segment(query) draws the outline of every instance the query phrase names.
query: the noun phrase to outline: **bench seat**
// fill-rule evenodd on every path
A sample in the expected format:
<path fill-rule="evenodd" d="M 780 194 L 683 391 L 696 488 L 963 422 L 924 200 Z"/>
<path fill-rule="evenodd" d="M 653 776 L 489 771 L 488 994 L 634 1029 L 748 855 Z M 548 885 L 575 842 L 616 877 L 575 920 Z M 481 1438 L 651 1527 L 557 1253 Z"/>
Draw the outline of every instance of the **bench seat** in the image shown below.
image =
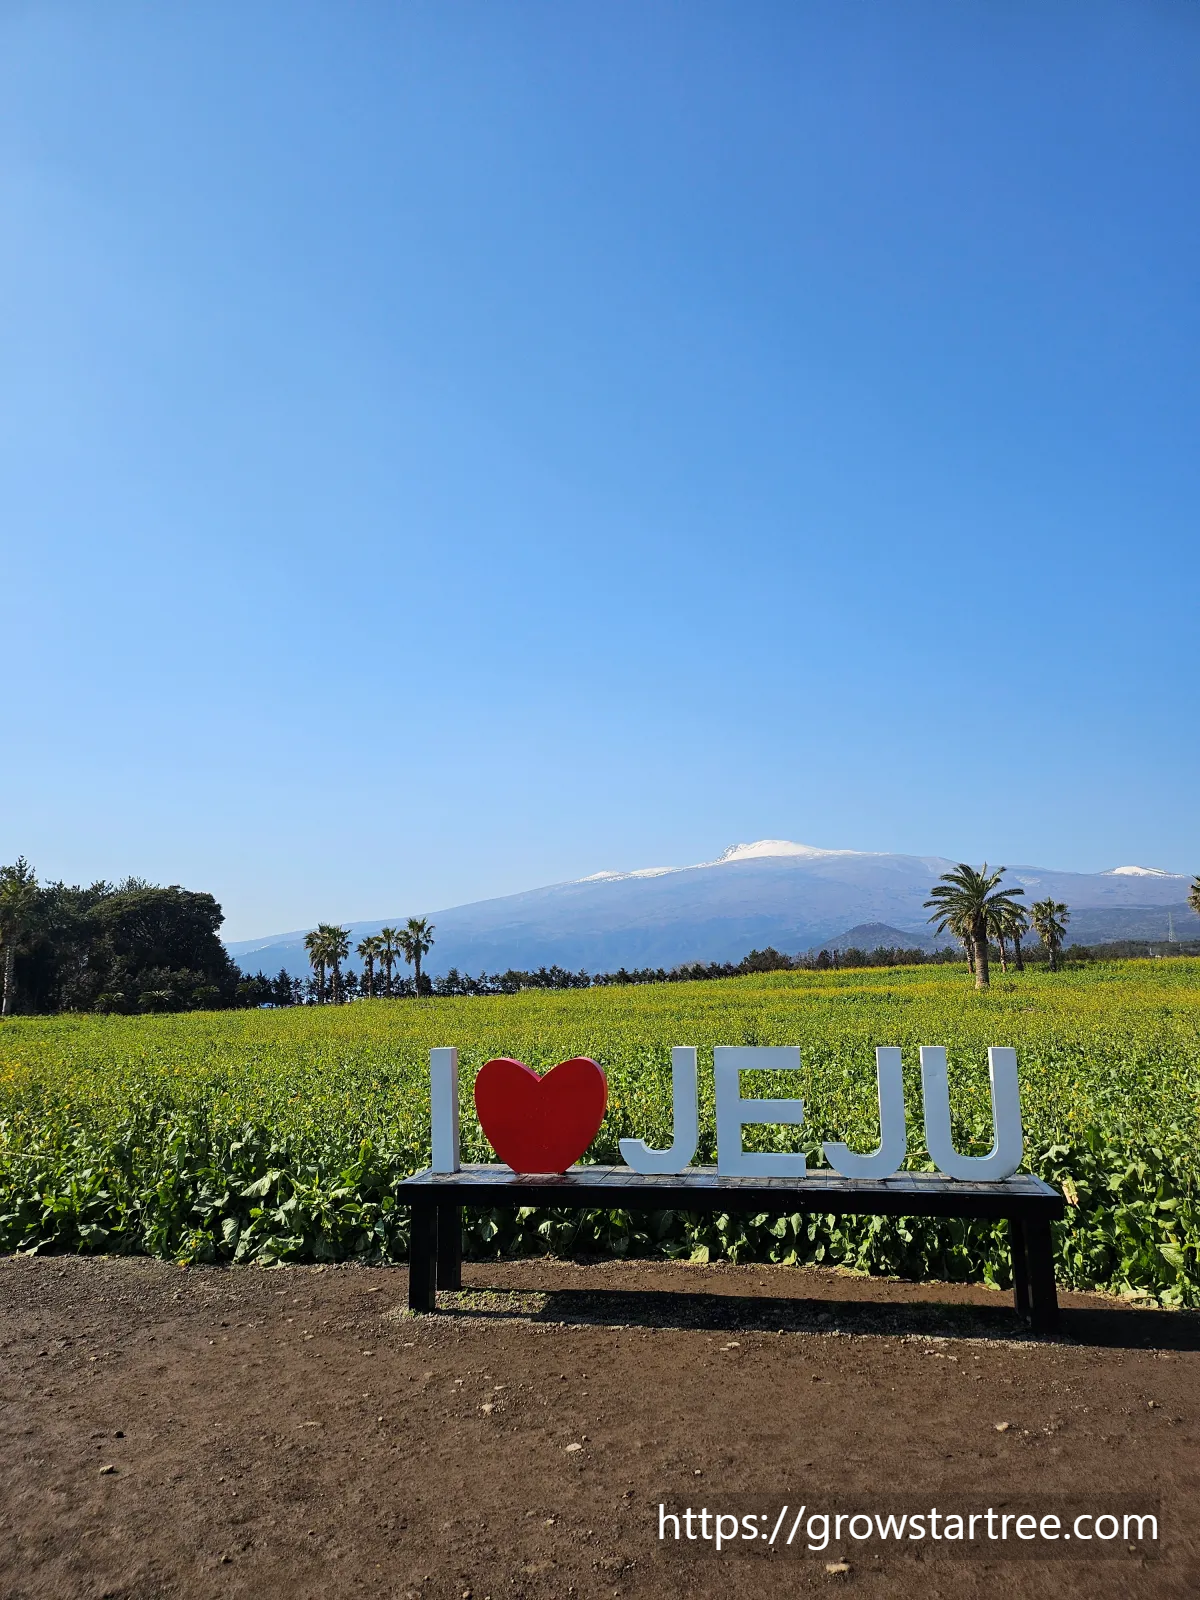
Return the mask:
<path fill-rule="evenodd" d="M 1009 1226 L 1015 1306 L 1036 1334 L 1054 1333 L 1058 1316 L 1050 1224 L 1064 1215 L 1063 1196 L 1037 1177 L 1022 1174 L 997 1182 L 961 1182 L 938 1173 L 901 1172 L 882 1179 L 849 1179 L 816 1167 L 804 1178 L 721 1177 L 715 1167 L 696 1167 L 674 1175 L 639 1176 L 626 1166 L 582 1165 L 561 1174 L 519 1174 L 501 1163 L 464 1165 L 457 1173 L 420 1172 L 402 1182 L 398 1199 L 411 1207 L 409 1307 L 421 1313 L 435 1310 L 437 1288 L 454 1289 L 461 1287 L 461 1213 L 463 1207 L 615 1208 L 648 1211 L 866 1214 L 1007 1219 Z"/>

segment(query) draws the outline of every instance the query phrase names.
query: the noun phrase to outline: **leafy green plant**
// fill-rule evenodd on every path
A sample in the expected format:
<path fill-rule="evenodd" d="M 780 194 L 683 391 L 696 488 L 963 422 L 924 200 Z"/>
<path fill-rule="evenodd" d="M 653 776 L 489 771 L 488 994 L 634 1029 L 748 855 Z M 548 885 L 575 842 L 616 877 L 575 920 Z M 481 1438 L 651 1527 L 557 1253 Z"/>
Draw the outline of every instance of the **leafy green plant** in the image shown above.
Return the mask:
<path fill-rule="evenodd" d="M 942 1042 L 950 1052 L 954 1133 L 963 1151 L 985 1151 L 992 1138 L 985 1052 L 990 1043 L 1017 1047 L 1029 1166 L 1073 1199 L 1056 1231 L 1057 1272 L 1063 1284 L 1138 1292 L 1167 1305 L 1200 1305 L 1199 1125 L 1200 961 L 1184 959 L 1015 975 L 976 994 L 953 968 L 768 973 L 723 982 L 535 992 L 493 998 L 147 1016 L 89 1015 L 10 1019 L 0 1026 L 0 1250 L 150 1253 L 181 1261 L 403 1260 L 409 1215 L 397 1198 L 399 1182 L 429 1160 L 428 1047 L 453 1042 L 461 1049 L 463 1160 L 492 1159 L 473 1114 L 473 1074 L 490 1055 L 516 1055 L 541 1072 L 569 1054 L 592 1054 L 609 1074 L 609 1110 L 589 1157 L 614 1162 L 624 1135 L 668 1143 L 671 1123 L 670 1045 L 695 1044 L 701 1053 L 701 1161 L 716 1156 L 710 1053 L 715 1043 L 801 1045 L 799 1074 L 762 1074 L 752 1092 L 803 1096 L 808 1120 L 798 1129 L 746 1129 L 759 1148 L 804 1148 L 812 1165 L 827 1137 L 868 1149 L 878 1140 L 873 1047 L 890 1042 L 903 1048 L 911 1166 L 925 1167 L 917 1047 Z M 469 1210 L 465 1248 L 476 1257 L 582 1253 L 837 1264 L 868 1272 L 1009 1283 L 1006 1225 L 954 1219 L 552 1211 Z"/>

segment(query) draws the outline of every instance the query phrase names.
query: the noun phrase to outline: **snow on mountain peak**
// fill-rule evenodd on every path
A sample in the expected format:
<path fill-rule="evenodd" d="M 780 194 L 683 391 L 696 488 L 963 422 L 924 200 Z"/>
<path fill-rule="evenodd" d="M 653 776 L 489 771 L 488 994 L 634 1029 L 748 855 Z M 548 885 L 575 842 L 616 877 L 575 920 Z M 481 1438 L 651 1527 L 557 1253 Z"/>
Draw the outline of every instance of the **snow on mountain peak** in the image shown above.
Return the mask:
<path fill-rule="evenodd" d="M 748 843 L 740 843 L 730 846 L 716 860 L 697 863 L 692 867 L 657 867 L 623 871 L 607 870 L 595 873 L 576 881 L 581 883 L 622 881 L 633 878 L 650 878 L 686 871 L 751 860 L 786 857 L 813 859 L 856 856 L 866 853 L 849 850 L 830 850 L 779 839 L 766 839 Z"/>
<path fill-rule="evenodd" d="M 582 883 L 624 880 L 632 878 L 652 878 L 683 870 L 675 867 L 656 867 L 626 871 L 606 870 L 589 875 L 577 881 Z"/>
<path fill-rule="evenodd" d="M 778 857 L 800 857 L 813 858 L 855 855 L 861 853 L 849 850 L 830 850 L 779 839 L 767 839 L 749 843 L 741 843 L 728 847 L 713 865 L 745 860 Z"/>
<path fill-rule="evenodd" d="M 1162 869 L 1148 868 L 1136 865 L 1127 865 L 1110 870 L 1106 875 L 1133 876 L 1167 878 L 1177 875 Z"/>

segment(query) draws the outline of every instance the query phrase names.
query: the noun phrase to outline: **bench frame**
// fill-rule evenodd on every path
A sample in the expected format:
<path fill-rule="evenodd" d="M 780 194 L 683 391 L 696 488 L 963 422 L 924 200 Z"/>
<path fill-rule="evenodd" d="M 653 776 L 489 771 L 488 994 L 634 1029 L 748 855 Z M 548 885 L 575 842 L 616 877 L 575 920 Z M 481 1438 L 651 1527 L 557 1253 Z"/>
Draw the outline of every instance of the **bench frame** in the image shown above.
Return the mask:
<path fill-rule="evenodd" d="M 904 1172 L 882 1179 L 847 1179 L 817 1168 L 803 1178 L 720 1177 L 714 1167 L 697 1167 L 673 1176 L 641 1176 L 624 1166 L 577 1166 L 562 1174 L 517 1174 L 503 1164 L 468 1165 L 453 1174 L 425 1170 L 403 1181 L 398 1198 L 411 1207 L 409 1306 L 414 1312 L 434 1312 L 437 1289 L 456 1290 L 461 1287 L 462 1207 L 617 1208 L 642 1211 L 861 1214 L 952 1216 L 1009 1221 L 1015 1308 L 1036 1335 L 1056 1332 L 1058 1312 L 1050 1223 L 1065 1214 L 1063 1197 L 1040 1179 L 1026 1174 L 995 1182 L 963 1182 L 936 1173 Z"/>

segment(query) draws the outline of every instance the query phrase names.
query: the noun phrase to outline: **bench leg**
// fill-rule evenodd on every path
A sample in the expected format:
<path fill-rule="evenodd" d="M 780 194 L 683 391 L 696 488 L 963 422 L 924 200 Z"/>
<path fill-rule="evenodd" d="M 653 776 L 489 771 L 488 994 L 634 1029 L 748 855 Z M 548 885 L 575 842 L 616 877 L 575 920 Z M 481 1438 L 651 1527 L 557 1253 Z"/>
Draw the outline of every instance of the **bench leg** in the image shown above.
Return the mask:
<path fill-rule="evenodd" d="M 1030 1313 L 1030 1328 L 1033 1333 L 1043 1335 L 1053 1334 L 1058 1328 L 1058 1305 L 1054 1270 L 1051 1228 L 1048 1220 L 1043 1217 L 1028 1217 L 1022 1223 L 1029 1283 Z"/>
<path fill-rule="evenodd" d="M 461 1290 L 462 1226 L 462 1210 L 461 1206 L 441 1204 L 437 1209 L 437 1254 L 436 1285 L 438 1289 Z"/>
<path fill-rule="evenodd" d="M 1013 1283 L 1014 1306 L 1018 1316 L 1028 1320 L 1030 1310 L 1029 1279 L 1025 1238 L 1021 1219 L 1014 1217 L 1008 1220 Z"/>
<path fill-rule="evenodd" d="M 409 1309 L 415 1312 L 433 1312 L 436 1308 L 435 1270 L 437 1255 L 437 1206 L 429 1200 L 417 1200 L 412 1203 L 409 1257 Z"/>

